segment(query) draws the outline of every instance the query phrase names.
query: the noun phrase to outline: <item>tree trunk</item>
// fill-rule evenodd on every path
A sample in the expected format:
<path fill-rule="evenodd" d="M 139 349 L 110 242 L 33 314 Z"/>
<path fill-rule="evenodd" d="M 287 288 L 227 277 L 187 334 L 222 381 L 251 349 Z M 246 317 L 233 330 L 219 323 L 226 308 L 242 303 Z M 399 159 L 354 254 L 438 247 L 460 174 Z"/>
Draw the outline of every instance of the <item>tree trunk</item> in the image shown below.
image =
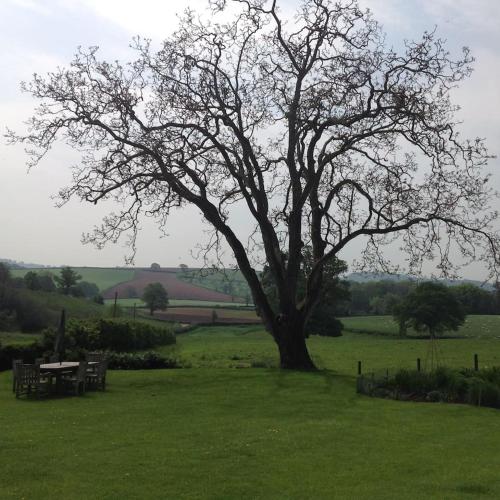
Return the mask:
<path fill-rule="evenodd" d="M 317 370 L 308 352 L 306 344 L 304 331 L 302 325 L 294 325 L 290 323 L 285 323 L 279 326 L 279 330 L 275 338 L 278 346 L 280 357 L 280 367 L 286 369 L 312 371 Z"/>

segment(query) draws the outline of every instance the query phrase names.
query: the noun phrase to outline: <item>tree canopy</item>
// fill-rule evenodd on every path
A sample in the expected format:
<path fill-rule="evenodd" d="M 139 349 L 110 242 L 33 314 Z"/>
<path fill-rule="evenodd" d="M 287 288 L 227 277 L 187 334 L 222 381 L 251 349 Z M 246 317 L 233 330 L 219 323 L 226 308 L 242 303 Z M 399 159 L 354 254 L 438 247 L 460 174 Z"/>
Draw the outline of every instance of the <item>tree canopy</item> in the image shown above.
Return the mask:
<path fill-rule="evenodd" d="M 150 311 L 150 313 L 152 316 L 155 310 L 163 310 L 167 308 L 168 304 L 168 294 L 166 290 L 162 284 L 158 282 L 154 283 L 151 283 L 146 286 L 144 290 L 142 298 L 145 303 Z"/>
<path fill-rule="evenodd" d="M 75 270 L 68 266 L 63 266 L 60 271 L 59 275 L 54 276 L 54 279 L 61 291 L 65 294 L 70 294 L 71 288 L 75 286 L 82 277 Z"/>
<path fill-rule="evenodd" d="M 418 41 L 405 41 L 401 51 L 387 46 L 380 25 L 353 0 L 302 0 L 293 19 L 285 17 L 275 0 L 211 0 L 211 18 L 187 11 L 174 31 L 156 51 L 148 40 L 134 39 L 136 58 L 129 64 L 101 61 L 97 47 L 78 51 L 70 66 L 58 69 L 44 77 L 37 75 L 23 88 L 41 101 L 25 135 L 10 133 L 11 140 L 27 144 L 31 166 L 39 162 L 59 138 L 83 153 L 81 162 L 74 168 L 72 184 L 60 191 L 61 204 L 74 197 L 93 203 L 115 198 L 124 208 L 106 218 L 87 239 L 98 245 L 117 240 L 124 231 L 131 235 L 132 252 L 142 213 L 156 218 L 163 229 L 171 210 L 189 203 L 196 206 L 214 230 L 213 245 L 225 240 L 247 282 L 267 328 L 278 345 L 282 367 L 313 369 L 304 338 L 304 327 L 319 297 L 324 266 L 357 238 L 367 243 L 362 259 L 367 267 L 386 270 L 391 266 L 381 249 L 399 234 L 402 249 L 407 252 L 410 272 L 418 272 L 426 259 L 436 258 L 442 274 L 453 274 L 461 261 L 483 260 L 492 274 L 499 266 L 499 237 L 492 226 L 498 214 L 489 209 L 493 195 L 484 168 L 490 157 L 482 139 L 462 139 L 449 91 L 470 74 L 473 59 L 468 50 L 453 59 L 435 32 L 425 32 Z M 251 247 L 265 258 L 279 295 L 279 314 L 275 314 L 256 272 Z M 247 245 L 230 213 L 235 204 L 244 207 L 256 227 Z M 313 263 L 307 275 L 305 296 L 297 301 L 303 245 L 311 246 Z"/>
<path fill-rule="evenodd" d="M 451 289 L 444 284 L 432 282 L 425 282 L 420 284 L 405 297 L 394 309 L 394 316 L 401 326 L 403 331 L 408 327 L 412 327 L 417 331 L 427 331 L 432 338 L 446 331 L 451 330 L 456 331 L 464 323 L 466 316 L 465 310 L 462 304 L 456 298 Z"/>

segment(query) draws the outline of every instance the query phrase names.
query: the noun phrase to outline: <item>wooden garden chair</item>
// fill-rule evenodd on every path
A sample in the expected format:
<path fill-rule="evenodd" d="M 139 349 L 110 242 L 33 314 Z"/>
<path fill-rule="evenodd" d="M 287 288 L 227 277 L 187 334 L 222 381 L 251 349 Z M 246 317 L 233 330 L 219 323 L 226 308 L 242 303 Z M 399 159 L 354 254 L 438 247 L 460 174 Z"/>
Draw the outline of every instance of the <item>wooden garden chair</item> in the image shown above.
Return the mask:
<path fill-rule="evenodd" d="M 108 361 L 104 360 L 93 366 L 93 372 L 87 372 L 87 383 L 89 386 L 98 390 L 100 389 L 104 391 L 106 386 L 106 376 Z"/>
<path fill-rule="evenodd" d="M 18 398 L 22 395 L 28 395 L 35 394 L 37 398 L 42 394 L 48 394 L 49 390 L 48 382 L 42 381 L 40 374 L 40 367 L 36 365 L 26 364 L 20 364 L 16 366 L 16 398 Z"/>
<path fill-rule="evenodd" d="M 82 394 L 86 391 L 87 371 L 87 361 L 80 361 L 77 372 L 73 375 L 64 376 L 62 381 L 66 390 L 67 389 L 72 392 L 76 395 Z"/>
<path fill-rule="evenodd" d="M 18 359 L 19 360 L 12 360 L 12 369 L 13 383 L 12 392 L 14 393 L 16 392 L 17 380 L 18 375 L 17 374 L 17 368 L 18 366 L 23 364 L 23 361 Z"/>

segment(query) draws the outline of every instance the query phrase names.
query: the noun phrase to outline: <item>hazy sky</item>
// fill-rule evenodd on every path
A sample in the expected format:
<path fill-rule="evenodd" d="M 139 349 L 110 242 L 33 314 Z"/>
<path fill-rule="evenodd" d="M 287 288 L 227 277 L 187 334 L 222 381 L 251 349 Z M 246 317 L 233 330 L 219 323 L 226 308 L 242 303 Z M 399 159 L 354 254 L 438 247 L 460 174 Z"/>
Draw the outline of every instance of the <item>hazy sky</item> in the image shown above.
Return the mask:
<path fill-rule="evenodd" d="M 154 0 L 0 0 L 0 45 L 3 49 L 0 61 L 0 131 L 7 127 L 23 131 L 22 123 L 32 112 L 34 101 L 19 91 L 19 81 L 30 79 L 33 72 L 44 73 L 69 62 L 77 46 L 99 45 L 105 56 L 111 59 L 128 59 L 133 57 L 128 45 L 132 37 L 138 34 L 159 41 L 176 25 L 175 13 L 186 7 L 205 8 L 205 0 L 178 0 L 174 2 Z M 127 250 L 122 244 L 110 245 L 101 251 L 80 242 L 82 232 L 90 231 L 107 211 L 106 207 L 74 202 L 60 209 L 55 208 L 52 196 L 71 179 L 69 166 L 78 161 L 78 156 L 65 148 L 56 148 L 40 166 L 26 174 L 24 149 L 5 145 L 5 140 L 0 140 L 0 257 L 39 263 L 99 266 L 123 265 Z M 451 52 L 456 54 L 464 44 L 469 46 L 477 60 L 474 75 L 455 92 L 455 101 L 463 106 L 459 116 L 464 120 L 463 135 L 486 137 L 491 153 L 500 153 L 500 30 L 500 3 L 496 0 L 365 0 L 360 4 L 371 8 L 376 18 L 383 23 L 390 44 L 397 46 L 406 38 L 417 38 L 423 30 L 437 28 L 441 37 L 446 38 Z M 156 261 L 163 265 L 198 264 L 190 255 L 204 227 L 196 210 L 186 209 L 170 218 L 169 237 L 162 238 L 153 224 L 145 221 L 139 239 L 135 265 L 144 266 Z M 490 165 L 494 187 L 500 189 L 499 160 L 493 160 Z M 467 277 L 481 279 L 481 268 L 473 266 L 462 274 Z M 353 247 L 342 256 L 348 261 L 355 256 L 357 248 Z M 287 0 L 283 5 L 294 7 L 296 0 Z"/>

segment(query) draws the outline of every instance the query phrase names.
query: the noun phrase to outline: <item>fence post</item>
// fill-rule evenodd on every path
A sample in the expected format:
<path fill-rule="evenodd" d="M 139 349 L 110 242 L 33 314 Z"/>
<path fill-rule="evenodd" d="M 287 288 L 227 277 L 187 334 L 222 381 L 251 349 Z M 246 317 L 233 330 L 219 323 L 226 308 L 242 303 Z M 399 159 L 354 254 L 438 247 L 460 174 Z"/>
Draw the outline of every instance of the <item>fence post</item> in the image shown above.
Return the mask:
<path fill-rule="evenodd" d="M 417 371 L 420 372 L 421 370 L 421 359 L 419 358 L 417 358 Z"/>
<path fill-rule="evenodd" d="M 119 292 L 115 291 L 114 303 L 113 310 L 113 318 L 117 317 L 116 316 L 117 301 L 118 293 Z"/>
<path fill-rule="evenodd" d="M 133 308 L 133 319 L 135 322 L 136 318 L 136 303 L 134 303 Z"/>
<path fill-rule="evenodd" d="M 362 373 L 362 365 L 361 361 L 358 361 L 358 375 L 361 375 Z"/>
<path fill-rule="evenodd" d="M 479 367 L 478 354 L 474 354 L 474 370 L 477 371 L 479 370 Z"/>

